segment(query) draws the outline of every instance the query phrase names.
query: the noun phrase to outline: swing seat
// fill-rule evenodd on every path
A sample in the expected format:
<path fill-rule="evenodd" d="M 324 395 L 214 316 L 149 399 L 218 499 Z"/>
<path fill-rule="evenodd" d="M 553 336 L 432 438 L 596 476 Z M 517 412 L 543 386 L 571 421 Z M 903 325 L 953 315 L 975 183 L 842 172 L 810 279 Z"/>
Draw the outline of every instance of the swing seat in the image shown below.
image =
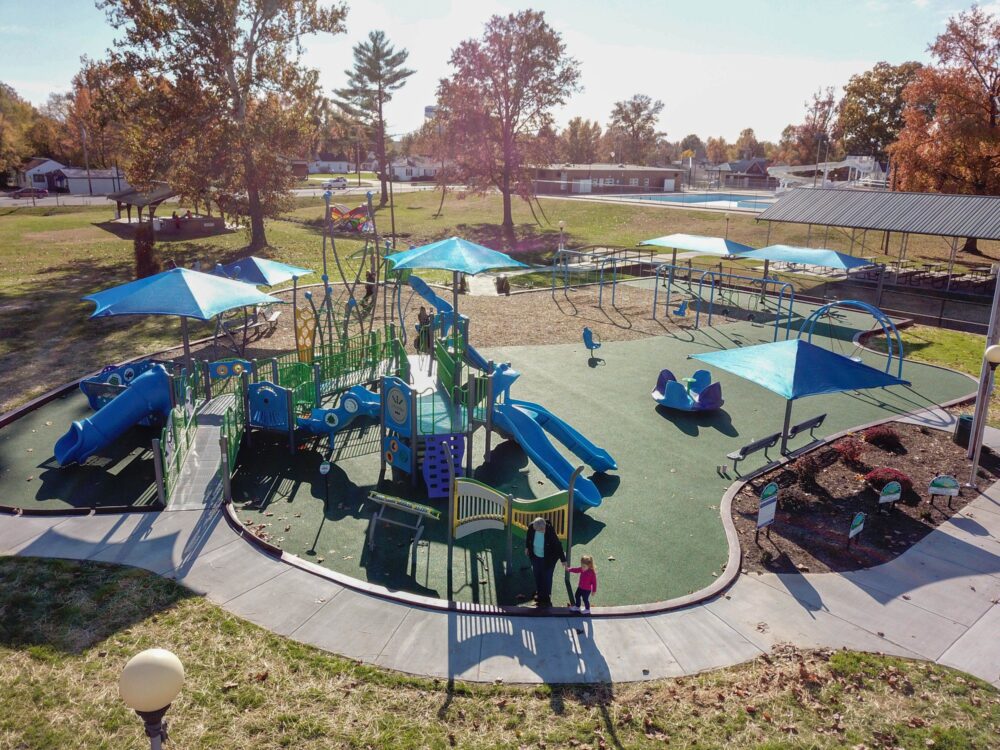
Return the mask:
<path fill-rule="evenodd" d="M 586 349 L 592 354 L 601 347 L 601 343 L 599 339 L 589 327 L 585 327 L 582 332 L 583 343 L 584 343 Z"/>
<path fill-rule="evenodd" d="M 687 313 L 688 304 L 688 300 L 686 298 L 677 309 L 676 307 L 673 311 L 674 316 L 679 317 L 686 317 Z"/>

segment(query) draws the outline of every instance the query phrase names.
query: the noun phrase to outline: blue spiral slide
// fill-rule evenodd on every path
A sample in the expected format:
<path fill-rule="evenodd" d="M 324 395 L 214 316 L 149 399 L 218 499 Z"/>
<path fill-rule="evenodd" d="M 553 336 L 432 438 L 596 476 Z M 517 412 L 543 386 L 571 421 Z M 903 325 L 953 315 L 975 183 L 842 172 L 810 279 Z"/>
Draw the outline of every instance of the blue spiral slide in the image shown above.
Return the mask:
<path fill-rule="evenodd" d="M 71 428 L 55 444 L 54 455 L 60 465 L 83 461 L 117 439 L 135 424 L 153 414 L 167 415 L 172 407 L 170 378 L 163 365 L 156 365 L 135 379 L 130 386 L 92 416 L 72 423 Z"/>

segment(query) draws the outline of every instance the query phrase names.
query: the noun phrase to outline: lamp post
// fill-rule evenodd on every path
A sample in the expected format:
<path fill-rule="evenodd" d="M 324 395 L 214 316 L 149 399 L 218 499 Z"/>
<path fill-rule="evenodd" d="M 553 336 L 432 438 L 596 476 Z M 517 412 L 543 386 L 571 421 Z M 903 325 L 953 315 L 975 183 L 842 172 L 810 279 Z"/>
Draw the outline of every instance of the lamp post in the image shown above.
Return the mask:
<path fill-rule="evenodd" d="M 558 223 L 559 229 L 559 250 L 561 251 L 565 249 L 564 241 L 564 237 L 565 221 L 561 219 Z"/>
<path fill-rule="evenodd" d="M 730 220 L 730 215 L 727 211 L 725 214 L 726 227 L 724 239 L 728 240 L 728 235 Z"/>
<path fill-rule="evenodd" d="M 125 666 L 119 680 L 119 693 L 124 702 L 137 713 L 144 722 L 145 732 L 150 741 L 150 750 L 161 750 L 163 742 L 167 740 L 167 725 L 164 715 L 180 691 L 185 678 L 183 665 L 175 654 L 165 649 L 154 648 L 143 651 L 131 658 Z"/>
<path fill-rule="evenodd" d="M 984 353 L 984 370 L 988 370 L 988 374 L 981 383 L 977 397 L 974 421 L 970 438 L 970 457 L 973 461 L 969 480 L 966 486 L 977 490 L 977 477 L 985 425 L 987 420 L 990 398 L 992 393 L 995 370 L 1000 363 L 1000 345 L 995 344 L 987 347 Z"/>
<path fill-rule="evenodd" d="M 324 511 L 327 509 L 329 501 L 329 474 L 331 469 L 331 465 L 329 461 L 323 461 L 319 467 L 319 472 L 324 478 L 325 485 L 324 504 Z"/>

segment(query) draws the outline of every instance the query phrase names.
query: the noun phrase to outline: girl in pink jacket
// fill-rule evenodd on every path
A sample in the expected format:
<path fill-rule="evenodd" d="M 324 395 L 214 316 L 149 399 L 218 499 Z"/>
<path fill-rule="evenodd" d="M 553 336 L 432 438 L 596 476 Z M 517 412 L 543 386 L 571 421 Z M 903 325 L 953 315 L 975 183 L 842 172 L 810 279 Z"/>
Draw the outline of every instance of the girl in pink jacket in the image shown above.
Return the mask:
<path fill-rule="evenodd" d="M 569 567 L 568 572 L 581 575 L 575 593 L 575 605 L 571 609 L 586 614 L 590 614 L 590 596 L 597 592 L 597 572 L 592 555 L 581 555 L 580 567 Z"/>

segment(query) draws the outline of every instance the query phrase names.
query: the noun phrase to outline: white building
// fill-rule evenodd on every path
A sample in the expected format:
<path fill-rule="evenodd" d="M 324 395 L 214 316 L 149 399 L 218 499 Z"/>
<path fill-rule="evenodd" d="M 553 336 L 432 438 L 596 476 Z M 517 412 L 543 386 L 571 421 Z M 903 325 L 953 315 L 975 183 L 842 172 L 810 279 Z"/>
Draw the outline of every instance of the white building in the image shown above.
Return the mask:
<path fill-rule="evenodd" d="M 42 157 L 34 157 L 20 167 L 17 173 L 17 183 L 19 187 L 31 187 L 45 189 L 50 188 L 47 176 L 52 172 L 65 166 L 54 160 Z"/>
<path fill-rule="evenodd" d="M 431 180 L 435 179 L 441 167 L 440 162 L 434 161 L 426 157 L 417 156 L 394 160 L 390 166 L 390 178 L 395 181 Z"/>
<path fill-rule="evenodd" d="M 309 162 L 308 169 L 310 174 L 325 173 L 346 173 L 354 171 L 354 164 L 341 155 L 320 154 L 318 158 Z"/>
<path fill-rule="evenodd" d="M 130 187 L 122 171 L 116 168 L 112 169 L 90 169 L 71 167 L 62 167 L 55 170 L 52 175 L 54 185 L 57 190 L 76 195 L 105 195 L 127 189 Z"/>

